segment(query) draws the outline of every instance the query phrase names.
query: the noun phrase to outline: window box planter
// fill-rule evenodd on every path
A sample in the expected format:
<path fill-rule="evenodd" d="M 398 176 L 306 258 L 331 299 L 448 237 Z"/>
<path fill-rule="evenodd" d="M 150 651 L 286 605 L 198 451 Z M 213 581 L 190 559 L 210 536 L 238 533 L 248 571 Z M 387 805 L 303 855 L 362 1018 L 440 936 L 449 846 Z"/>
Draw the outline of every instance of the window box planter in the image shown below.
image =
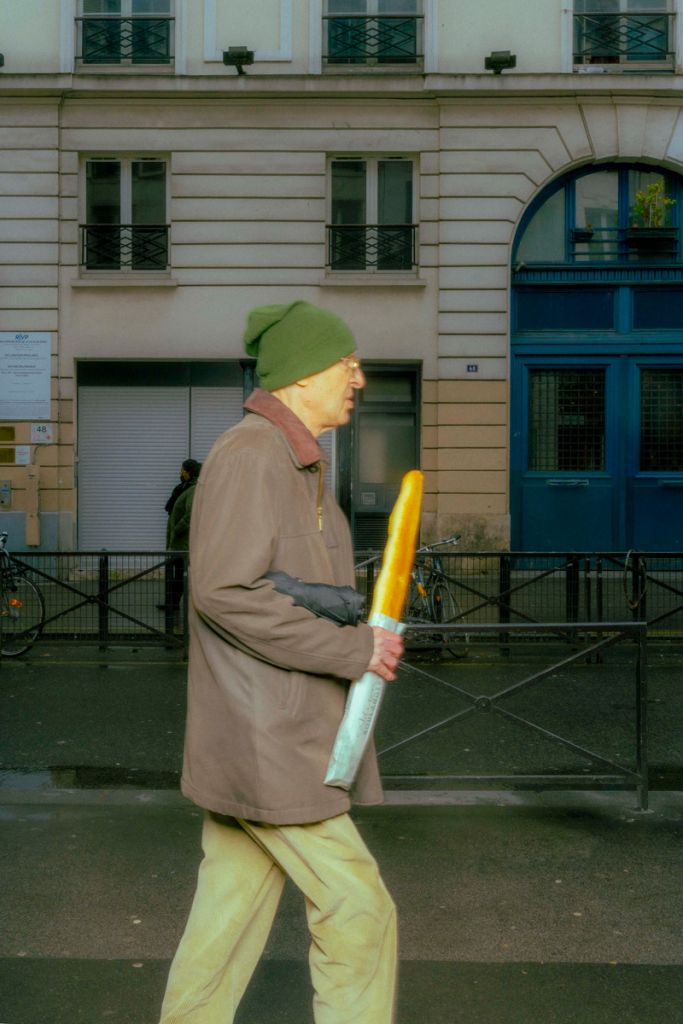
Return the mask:
<path fill-rule="evenodd" d="M 629 249 L 653 255 L 663 255 L 670 256 L 676 253 L 678 240 L 678 229 L 674 227 L 643 227 L 631 226 L 626 231 L 626 243 Z"/>
<path fill-rule="evenodd" d="M 594 236 L 593 228 L 575 228 L 571 230 L 571 241 L 574 243 L 584 243 L 592 241 Z"/>

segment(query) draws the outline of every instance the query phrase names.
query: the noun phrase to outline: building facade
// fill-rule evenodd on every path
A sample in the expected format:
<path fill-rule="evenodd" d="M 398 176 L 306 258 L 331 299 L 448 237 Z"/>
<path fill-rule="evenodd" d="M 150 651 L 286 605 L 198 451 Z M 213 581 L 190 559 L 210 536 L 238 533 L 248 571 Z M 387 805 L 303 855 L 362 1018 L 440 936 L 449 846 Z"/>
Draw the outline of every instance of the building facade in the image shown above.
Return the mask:
<path fill-rule="evenodd" d="M 460 532 L 465 549 L 678 549 L 683 541 L 683 100 L 683 4 L 678 0 L 263 0 L 249 6 L 235 0 L 25 0 L 2 8 L 0 106 L 0 521 L 16 549 L 156 549 L 164 546 L 164 503 L 185 457 L 203 459 L 217 434 L 240 418 L 243 395 L 254 386 L 254 367 L 244 356 L 241 340 L 246 313 L 255 305 L 303 298 L 338 312 L 353 328 L 369 379 L 350 427 L 329 438 L 330 480 L 352 520 L 358 549 L 379 545 L 402 472 L 419 464 L 426 476 L 423 534 L 426 539 Z"/>

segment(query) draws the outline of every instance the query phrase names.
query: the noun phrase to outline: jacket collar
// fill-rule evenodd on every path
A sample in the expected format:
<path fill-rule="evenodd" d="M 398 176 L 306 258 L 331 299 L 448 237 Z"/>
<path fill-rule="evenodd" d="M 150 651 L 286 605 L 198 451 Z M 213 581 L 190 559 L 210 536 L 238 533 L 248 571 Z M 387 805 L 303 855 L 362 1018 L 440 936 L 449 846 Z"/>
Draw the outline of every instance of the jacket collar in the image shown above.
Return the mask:
<path fill-rule="evenodd" d="M 302 467 L 312 466 L 325 460 L 325 454 L 316 440 L 301 420 L 277 398 L 272 393 L 257 388 L 244 403 L 245 410 L 262 416 L 276 426 L 281 432 L 290 446 L 295 457 Z"/>

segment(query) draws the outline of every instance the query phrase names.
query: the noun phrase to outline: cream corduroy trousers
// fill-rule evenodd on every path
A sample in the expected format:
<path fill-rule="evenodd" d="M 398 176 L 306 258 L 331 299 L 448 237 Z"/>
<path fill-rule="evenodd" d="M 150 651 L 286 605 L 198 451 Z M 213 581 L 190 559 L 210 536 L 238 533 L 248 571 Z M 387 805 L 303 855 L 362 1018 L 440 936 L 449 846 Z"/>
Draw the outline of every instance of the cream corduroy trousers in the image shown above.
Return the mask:
<path fill-rule="evenodd" d="M 307 825 L 273 826 L 205 814 L 202 839 L 204 855 L 199 871 L 197 888 L 187 925 L 170 970 L 159 1024 L 230 1024 L 266 944 L 287 875 L 303 893 L 311 942 L 309 958 L 314 997 L 315 1024 L 391 1024 L 394 1018 L 397 948 L 396 910 L 372 857 L 347 814 Z"/>

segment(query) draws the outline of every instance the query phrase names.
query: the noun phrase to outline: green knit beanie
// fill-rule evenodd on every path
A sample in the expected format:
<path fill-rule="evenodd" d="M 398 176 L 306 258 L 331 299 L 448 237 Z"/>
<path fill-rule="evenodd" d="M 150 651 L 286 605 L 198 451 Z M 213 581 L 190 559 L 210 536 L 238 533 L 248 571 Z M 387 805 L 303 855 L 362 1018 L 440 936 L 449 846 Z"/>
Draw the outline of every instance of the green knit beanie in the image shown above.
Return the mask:
<path fill-rule="evenodd" d="M 251 311 L 248 317 L 244 340 L 247 353 L 257 359 L 257 370 L 261 387 L 268 391 L 273 391 L 326 369 L 356 349 L 355 340 L 348 326 L 336 315 L 302 300 L 290 303 L 261 306 Z"/>

